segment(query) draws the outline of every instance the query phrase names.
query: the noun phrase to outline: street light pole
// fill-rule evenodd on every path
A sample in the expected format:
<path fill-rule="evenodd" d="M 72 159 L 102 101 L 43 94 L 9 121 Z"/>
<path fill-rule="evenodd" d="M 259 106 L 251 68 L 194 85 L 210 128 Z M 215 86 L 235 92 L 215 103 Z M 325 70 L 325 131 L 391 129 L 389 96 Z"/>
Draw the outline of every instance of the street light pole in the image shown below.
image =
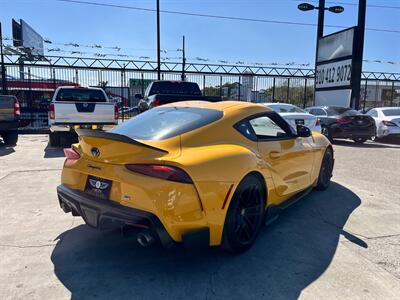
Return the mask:
<path fill-rule="evenodd" d="M 160 54 L 161 56 L 160 41 L 160 5 L 159 0 L 157 0 L 157 77 L 159 81 L 161 78 L 161 59 Z"/>
<path fill-rule="evenodd" d="M 359 0 L 358 15 L 358 20 L 357 29 L 355 35 L 355 48 L 353 62 L 352 76 L 351 83 L 353 87 L 352 92 L 351 98 L 352 102 L 351 104 L 353 108 L 357 110 L 359 109 L 361 90 L 362 63 L 363 59 L 364 39 L 365 34 L 366 12 L 366 0 Z"/>
<path fill-rule="evenodd" d="M 4 63 L 3 45 L 2 26 L 0 21 L 0 42 L 1 60 L 1 67 L 2 85 L 2 93 L 5 95 L 7 95 L 7 88 L 6 75 L 6 71 Z"/>
<path fill-rule="evenodd" d="M 319 0 L 318 12 L 318 16 L 317 33 L 317 42 L 319 38 L 323 37 L 324 25 L 325 4 L 325 0 Z"/>

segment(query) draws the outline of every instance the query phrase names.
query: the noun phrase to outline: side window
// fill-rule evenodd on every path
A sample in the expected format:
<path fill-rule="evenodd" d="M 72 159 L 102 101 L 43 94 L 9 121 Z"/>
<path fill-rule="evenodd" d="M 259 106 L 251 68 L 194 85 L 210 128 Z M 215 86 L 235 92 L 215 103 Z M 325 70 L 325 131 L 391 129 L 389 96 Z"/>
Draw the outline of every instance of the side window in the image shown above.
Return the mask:
<path fill-rule="evenodd" d="M 326 112 L 322 109 L 317 108 L 313 110 L 315 111 L 314 112 L 313 114 L 317 116 L 326 116 Z"/>
<path fill-rule="evenodd" d="M 240 133 L 249 139 L 255 141 L 257 140 L 257 137 L 248 121 L 244 121 L 239 123 L 234 127 L 240 132 Z"/>
<path fill-rule="evenodd" d="M 378 117 L 377 112 L 377 111 L 373 109 L 374 110 L 370 110 L 370 111 L 366 113 L 372 117 Z"/>
<path fill-rule="evenodd" d="M 256 135 L 258 139 L 271 139 L 276 138 L 289 137 L 289 134 L 283 129 L 273 120 L 268 116 L 262 116 L 250 120 L 249 122 Z"/>

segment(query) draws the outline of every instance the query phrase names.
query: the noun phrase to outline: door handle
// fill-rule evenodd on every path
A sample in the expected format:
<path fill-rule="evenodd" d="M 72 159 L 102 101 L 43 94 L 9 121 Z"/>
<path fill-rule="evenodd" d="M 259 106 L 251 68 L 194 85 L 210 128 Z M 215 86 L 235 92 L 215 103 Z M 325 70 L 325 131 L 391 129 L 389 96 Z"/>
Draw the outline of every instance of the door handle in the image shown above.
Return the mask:
<path fill-rule="evenodd" d="M 271 151 L 269 154 L 270 158 L 275 159 L 280 158 L 281 154 L 280 152 L 276 151 Z"/>

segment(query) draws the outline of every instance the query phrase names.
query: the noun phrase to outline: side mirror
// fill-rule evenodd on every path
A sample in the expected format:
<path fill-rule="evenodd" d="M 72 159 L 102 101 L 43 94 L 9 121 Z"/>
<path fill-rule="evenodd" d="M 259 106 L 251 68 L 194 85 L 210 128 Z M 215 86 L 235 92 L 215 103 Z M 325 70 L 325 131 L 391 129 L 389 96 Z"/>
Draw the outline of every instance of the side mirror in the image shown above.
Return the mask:
<path fill-rule="evenodd" d="M 297 136 L 300 137 L 310 137 L 312 135 L 311 131 L 308 127 L 301 125 L 297 125 Z"/>
<path fill-rule="evenodd" d="M 142 94 L 135 94 L 134 98 L 141 99 L 142 97 L 143 99 Z"/>

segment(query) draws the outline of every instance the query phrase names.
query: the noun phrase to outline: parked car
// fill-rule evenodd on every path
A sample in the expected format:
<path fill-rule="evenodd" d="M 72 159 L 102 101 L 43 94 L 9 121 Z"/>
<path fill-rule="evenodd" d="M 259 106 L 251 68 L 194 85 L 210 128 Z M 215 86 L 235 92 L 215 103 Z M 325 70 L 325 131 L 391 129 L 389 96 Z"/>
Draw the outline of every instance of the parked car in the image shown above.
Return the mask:
<path fill-rule="evenodd" d="M 291 104 L 281 103 L 261 103 L 270 108 L 281 115 L 295 130 L 298 125 L 302 125 L 307 127 L 313 131 L 321 132 L 320 120 L 313 115 L 296 106 Z"/>
<path fill-rule="evenodd" d="M 389 136 L 400 136 L 400 107 L 383 107 L 379 108 L 374 108 L 365 113 L 370 116 L 375 120 L 376 127 L 376 131 L 375 138 L 381 138 Z"/>
<path fill-rule="evenodd" d="M 200 100 L 204 101 L 217 102 L 222 100 L 222 97 L 207 96 L 203 96 L 201 91 L 197 83 L 180 81 L 153 81 L 147 88 L 144 95 L 138 94 L 134 97 L 140 99 L 138 105 L 139 113 L 143 112 L 154 107 L 170 103 L 182 101 L 193 100 Z"/>
<path fill-rule="evenodd" d="M 100 88 L 89 87 L 91 88 L 68 86 L 64 86 L 56 89 L 52 101 L 49 106 L 49 115 L 50 133 L 49 138 L 51 146 L 58 146 L 63 143 L 65 137 L 68 141 L 74 133 L 73 129 L 80 128 L 87 128 L 100 129 L 105 125 L 116 125 L 118 122 L 118 109 L 116 105 L 110 102 L 105 92 Z"/>
<path fill-rule="evenodd" d="M 76 130 L 81 141 L 65 151 L 66 158 L 62 172 L 61 183 L 56 189 L 62 210 L 82 217 L 89 226 L 100 229 L 113 227 L 134 226 L 143 229 L 136 237 L 140 245 L 147 246 L 159 240 L 166 247 L 179 243 L 196 248 L 221 245 L 229 251 L 242 252 L 251 247 L 261 229 L 263 222 L 272 223 L 281 209 L 298 200 L 313 188 L 324 190 L 329 186 L 334 163 L 333 150 L 328 140 L 322 135 L 311 131 L 305 126 L 298 126 L 296 131 L 278 114 L 270 109 L 253 103 L 233 101 L 214 103 L 202 101 L 189 101 L 170 104 L 149 110 L 106 132 L 83 129 Z"/>
<path fill-rule="evenodd" d="M 314 115 L 320 119 L 321 127 L 321 131 L 332 143 L 335 138 L 353 139 L 357 143 L 362 143 L 375 136 L 376 131 L 375 122 L 373 118 L 367 115 L 362 114 L 359 112 L 350 108 L 334 106 L 319 106 L 311 107 L 304 109 L 308 112 Z"/>
<path fill-rule="evenodd" d="M 4 144 L 8 146 L 16 146 L 18 139 L 18 130 L 20 123 L 20 106 L 18 101 L 16 97 L 11 95 L 0 95 L 0 135 L 3 140 Z"/>
<path fill-rule="evenodd" d="M 129 118 L 134 116 L 138 114 L 138 109 L 135 105 L 135 107 L 130 107 L 124 106 L 119 109 L 119 116 L 120 118 L 124 117 L 125 118 Z"/>

